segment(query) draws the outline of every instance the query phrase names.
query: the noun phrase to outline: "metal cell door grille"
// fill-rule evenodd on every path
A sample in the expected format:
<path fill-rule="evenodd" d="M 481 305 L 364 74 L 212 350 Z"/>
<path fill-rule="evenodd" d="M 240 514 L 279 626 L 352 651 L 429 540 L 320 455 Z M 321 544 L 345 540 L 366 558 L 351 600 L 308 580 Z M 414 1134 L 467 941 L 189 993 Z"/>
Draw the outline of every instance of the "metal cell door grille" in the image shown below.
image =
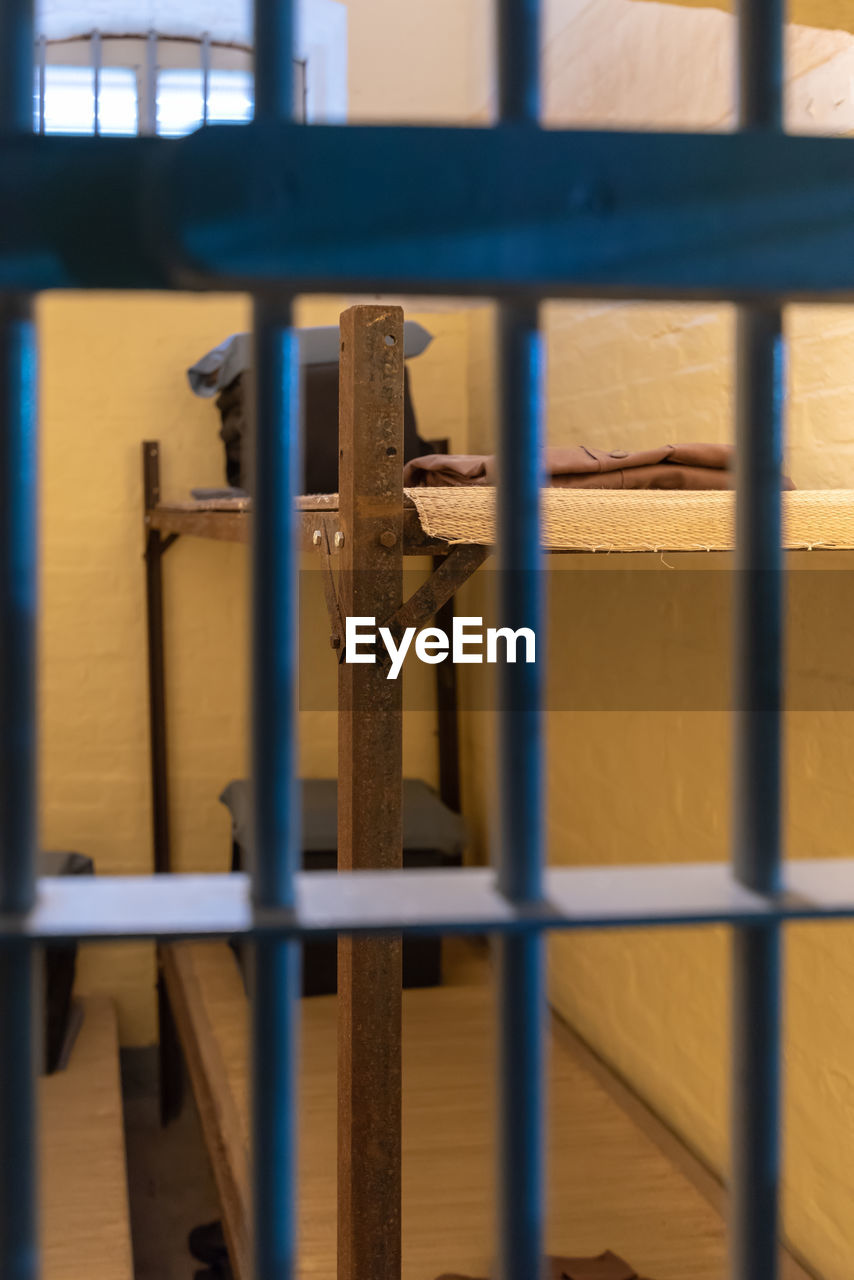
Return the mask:
<path fill-rule="evenodd" d="M 780 481 L 784 386 L 781 308 L 785 299 L 854 298 L 854 150 L 848 141 L 787 137 L 782 130 L 782 0 L 742 0 L 739 19 L 741 132 L 727 136 L 540 131 L 538 0 L 498 0 L 499 119 L 494 129 L 304 128 L 292 122 L 294 15 L 290 0 L 256 0 L 256 121 L 241 131 L 209 129 L 184 140 L 33 137 L 33 20 L 31 0 L 4 0 L 0 8 L 0 657 L 0 1276 L 28 1280 L 37 1275 L 32 969 L 37 945 L 58 938 L 157 938 L 244 935 L 256 943 L 253 1031 L 255 1262 L 257 1280 L 288 1280 L 295 1268 L 295 1098 L 298 941 L 317 932 L 487 931 L 500 936 L 500 1253 L 504 1280 L 532 1280 L 543 1249 L 543 940 L 548 929 L 727 921 L 735 937 L 733 1275 L 739 1280 L 776 1277 L 779 1105 L 779 940 L 784 919 L 854 915 L 854 862 L 780 864 L 780 787 L 782 583 Z M 292 500 L 299 478 L 297 347 L 290 320 L 295 293 L 363 290 L 489 296 L 500 300 L 500 455 L 515 462 L 501 469 L 499 540 L 503 568 L 502 620 L 539 630 L 542 614 L 538 547 L 541 421 L 538 301 L 541 297 L 700 298 L 738 302 L 737 796 L 732 866 L 544 870 L 540 665 L 502 667 L 500 758 L 501 840 L 497 871 L 428 874 L 417 902 L 399 872 L 362 873 L 355 887 L 333 877 L 318 890 L 297 872 L 295 696 L 296 540 Z M 102 878 L 92 883 L 35 881 L 36 352 L 29 295 L 46 288 L 249 289 L 255 296 L 258 477 L 254 540 L 253 743 L 258 857 L 251 886 L 241 877 Z"/>

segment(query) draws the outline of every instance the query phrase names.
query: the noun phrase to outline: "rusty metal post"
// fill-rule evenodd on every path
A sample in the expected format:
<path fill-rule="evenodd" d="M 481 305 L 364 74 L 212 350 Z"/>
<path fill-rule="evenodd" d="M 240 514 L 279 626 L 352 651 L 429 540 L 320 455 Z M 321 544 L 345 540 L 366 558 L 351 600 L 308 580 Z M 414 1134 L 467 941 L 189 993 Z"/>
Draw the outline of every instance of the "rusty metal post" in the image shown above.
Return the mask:
<path fill-rule="evenodd" d="M 399 1280 L 401 1271 L 401 941 L 397 938 L 340 938 L 338 957 L 338 1280 Z M 341 613 L 346 616 L 391 617 L 402 605 L 403 460 L 403 312 L 400 307 L 355 306 L 341 316 L 340 333 L 339 489 Z M 338 866 L 341 871 L 402 867 L 402 693 L 400 680 L 387 680 L 387 669 L 378 656 L 376 664 L 339 664 Z"/>

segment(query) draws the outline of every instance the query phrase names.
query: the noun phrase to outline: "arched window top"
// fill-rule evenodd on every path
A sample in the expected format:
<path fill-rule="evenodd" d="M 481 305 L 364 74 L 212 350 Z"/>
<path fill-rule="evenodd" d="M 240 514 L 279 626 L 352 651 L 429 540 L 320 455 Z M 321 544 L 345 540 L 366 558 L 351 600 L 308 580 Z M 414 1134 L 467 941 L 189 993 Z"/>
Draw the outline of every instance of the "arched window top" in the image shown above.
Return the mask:
<path fill-rule="evenodd" d="M 251 119 L 255 102 L 246 0 L 185 0 L 167 5 L 160 0 L 130 5 L 121 0 L 43 0 L 34 95 L 34 125 L 42 132 L 122 134 L 144 133 L 178 136 L 213 123 L 242 124 Z M 304 121 L 341 121 L 347 117 L 347 11 L 338 0 L 300 0 L 295 114 Z M 145 17 L 157 24 L 146 28 Z"/>

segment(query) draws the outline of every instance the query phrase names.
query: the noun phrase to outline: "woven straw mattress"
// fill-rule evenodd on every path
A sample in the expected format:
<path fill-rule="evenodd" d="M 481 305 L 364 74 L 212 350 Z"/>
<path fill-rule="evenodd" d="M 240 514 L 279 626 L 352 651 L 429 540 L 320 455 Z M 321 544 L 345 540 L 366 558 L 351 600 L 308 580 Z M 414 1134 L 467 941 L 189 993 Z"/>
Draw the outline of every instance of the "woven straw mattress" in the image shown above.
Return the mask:
<path fill-rule="evenodd" d="M 553 552 L 662 552 L 726 551 L 734 549 L 735 494 L 729 491 L 611 490 L 544 488 L 543 493 L 543 547 Z M 494 487 L 420 487 L 404 491 L 415 508 L 425 535 L 448 542 L 492 545 L 495 541 L 495 491 Z M 854 549 L 854 490 L 801 491 L 783 492 L 783 546 L 792 550 Z M 175 503 L 170 511 L 247 513 L 252 509 L 249 499 L 220 499 Z M 300 511 L 336 511 L 338 503 L 337 494 L 303 496 L 296 501 Z"/>
<path fill-rule="evenodd" d="M 723 551 L 734 548 L 735 495 L 731 492 L 653 490 L 637 491 L 587 490 L 550 488 L 543 491 L 543 545 L 547 550 L 590 552 Z M 407 489 L 426 534 L 455 543 L 492 544 L 495 540 L 495 489 L 483 487 Z M 854 549 L 854 490 L 791 491 L 782 494 L 784 517 L 783 545 L 788 549 Z"/>

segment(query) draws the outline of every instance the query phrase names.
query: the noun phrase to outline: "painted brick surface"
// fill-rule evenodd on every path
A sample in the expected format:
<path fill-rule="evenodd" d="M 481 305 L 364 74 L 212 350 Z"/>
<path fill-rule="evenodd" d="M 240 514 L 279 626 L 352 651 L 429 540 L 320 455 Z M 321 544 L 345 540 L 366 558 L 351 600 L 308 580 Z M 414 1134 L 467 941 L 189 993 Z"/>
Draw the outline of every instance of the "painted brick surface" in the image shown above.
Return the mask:
<path fill-rule="evenodd" d="M 729 944 L 725 930 L 615 933 L 561 938 L 551 948 L 550 979 L 554 1004 L 701 1155 L 721 1171 L 728 1163 Z M 549 856 L 556 863 L 649 862 L 723 858 L 728 855 L 731 725 L 726 711 L 552 711 L 549 717 Z M 733 314 L 729 308 L 603 304 L 552 304 L 546 309 L 549 367 L 548 432 L 553 442 L 629 448 L 673 440 L 732 440 Z M 623 0 L 567 1 L 549 5 L 546 102 L 550 122 L 583 125 L 726 128 L 732 125 L 733 20 L 721 12 Z M 847 1280 L 854 1243 L 850 1212 L 854 1028 L 850 996 L 854 971 L 851 931 L 841 926 L 798 927 L 787 934 L 785 1213 L 787 1235 L 824 1280 Z M 850 783 L 854 752 L 854 719 L 843 686 L 816 711 L 808 699 L 846 669 L 854 595 L 846 560 L 797 557 L 791 564 L 829 571 L 831 584 L 816 611 L 801 604 L 790 613 L 790 678 L 802 696 L 786 723 L 786 852 L 801 857 L 850 854 L 854 811 Z M 728 609 L 713 611 L 700 559 L 680 560 L 678 572 L 656 558 L 638 557 L 631 570 L 681 578 L 693 569 L 693 591 L 674 591 L 657 612 L 627 592 L 619 561 L 563 563 L 552 572 L 552 678 L 567 650 L 563 638 L 574 628 L 590 681 L 603 685 L 628 668 L 642 682 L 664 650 L 710 685 L 727 685 L 731 628 Z M 791 395 L 786 464 L 800 488 L 854 488 L 854 308 L 790 307 L 787 317 Z M 854 41 L 840 32 L 789 28 L 789 127 L 844 135 L 854 124 Z M 596 572 L 604 583 L 595 620 L 573 607 L 571 591 L 556 578 L 584 570 Z M 480 761 L 471 770 L 482 783 L 471 795 L 486 796 Z"/>
<path fill-rule="evenodd" d="M 42 454 L 42 599 L 40 645 L 42 838 L 47 847 L 77 849 L 91 855 L 102 873 L 141 873 L 151 870 L 140 443 L 145 438 L 161 439 L 165 499 L 184 499 L 192 486 L 222 484 L 222 453 L 214 404 L 191 396 L 184 371 L 201 354 L 250 322 L 245 298 L 81 294 L 46 296 L 40 303 Z M 164 566 L 173 861 L 177 871 L 227 870 L 230 856 L 229 816 L 216 799 L 225 782 L 247 770 L 248 629 L 248 553 L 246 547 L 186 539 L 171 548 Z M 437 338 L 413 369 L 413 390 L 422 428 L 429 435 L 450 435 L 464 448 L 466 427 L 466 327 L 464 317 L 449 313 L 419 317 Z M 308 776 L 333 776 L 336 765 L 335 666 L 320 582 L 311 570 L 304 589 L 305 677 L 314 697 L 300 720 L 302 769 Z M 87 949 L 81 959 L 80 988 L 108 991 L 119 999 L 123 1041 L 146 1044 L 155 1036 L 153 952 L 147 945 Z M 427 710 L 409 716 L 404 766 L 414 775 L 436 780 L 436 718 Z M 304 300 L 302 323 L 335 323 L 343 303 Z M 429 708 L 432 685 L 422 678 L 421 688 L 409 691 L 417 706 Z"/>

